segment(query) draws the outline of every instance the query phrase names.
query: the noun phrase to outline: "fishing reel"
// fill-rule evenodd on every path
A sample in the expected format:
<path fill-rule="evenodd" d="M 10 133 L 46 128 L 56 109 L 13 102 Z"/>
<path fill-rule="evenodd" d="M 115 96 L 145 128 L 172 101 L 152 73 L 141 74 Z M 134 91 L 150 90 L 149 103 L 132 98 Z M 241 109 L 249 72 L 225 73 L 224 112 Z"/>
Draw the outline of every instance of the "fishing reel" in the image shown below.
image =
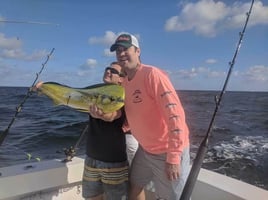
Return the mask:
<path fill-rule="evenodd" d="M 66 148 L 63 150 L 65 155 L 66 155 L 66 157 L 63 161 L 62 159 L 62 162 L 68 162 L 73 160 L 71 159 L 75 156 L 76 152 L 74 147 L 72 145 L 70 148 Z"/>

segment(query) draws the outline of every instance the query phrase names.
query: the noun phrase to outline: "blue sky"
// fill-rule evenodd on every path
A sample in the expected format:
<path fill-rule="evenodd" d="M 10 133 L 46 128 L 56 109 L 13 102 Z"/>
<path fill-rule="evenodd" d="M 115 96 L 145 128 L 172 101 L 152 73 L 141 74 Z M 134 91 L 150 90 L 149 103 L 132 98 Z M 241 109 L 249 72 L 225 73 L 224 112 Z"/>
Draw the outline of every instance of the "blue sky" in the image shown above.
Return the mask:
<path fill-rule="evenodd" d="M 103 69 L 111 62 L 115 60 L 115 55 L 109 52 L 109 47 L 121 32 L 130 32 L 138 37 L 141 49 L 141 59 L 143 63 L 154 65 L 168 72 L 171 80 L 177 90 L 221 90 L 229 68 L 229 63 L 232 59 L 239 39 L 239 35 L 244 25 L 251 1 L 186 0 L 182 1 L 178 0 L 138 0 L 134 1 L 110 0 L 78 0 L 74 1 L 60 0 L 1 0 L 0 19 L 0 86 L 31 86 L 42 66 L 51 50 L 56 48 L 40 76 L 38 80 L 47 81 L 54 81 L 74 87 L 83 87 L 97 83 L 102 82 Z M 254 5 L 247 29 L 228 85 L 227 90 L 246 91 L 268 91 L 268 2 L 255 0 Z"/>

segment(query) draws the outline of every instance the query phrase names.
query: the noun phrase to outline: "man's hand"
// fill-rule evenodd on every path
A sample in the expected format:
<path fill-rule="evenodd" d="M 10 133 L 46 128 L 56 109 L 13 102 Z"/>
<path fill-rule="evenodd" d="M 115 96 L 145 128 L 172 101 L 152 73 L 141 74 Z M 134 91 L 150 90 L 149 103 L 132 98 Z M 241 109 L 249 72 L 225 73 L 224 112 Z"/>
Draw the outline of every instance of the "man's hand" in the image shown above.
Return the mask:
<path fill-rule="evenodd" d="M 40 86 L 44 83 L 41 81 L 40 80 L 37 84 L 32 87 L 30 87 L 30 91 L 33 92 L 37 92 L 39 87 L 42 87 Z"/>
<path fill-rule="evenodd" d="M 110 122 L 114 120 L 119 118 L 120 117 L 122 113 L 121 110 L 119 110 L 109 113 L 104 113 L 102 109 L 99 108 L 95 105 L 91 105 L 89 108 L 89 114 L 94 118 L 96 118 L 101 119 L 105 121 Z"/>
<path fill-rule="evenodd" d="M 179 170 L 180 172 L 179 166 L 178 164 L 174 164 L 166 163 L 166 168 L 167 178 L 172 181 L 172 180 L 176 180 L 179 176 Z"/>
<path fill-rule="evenodd" d="M 97 118 L 102 119 L 103 115 L 104 114 L 102 110 L 97 107 L 96 105 L 91 105 L 89 108 L 89 113 L 93 118 Z"/>

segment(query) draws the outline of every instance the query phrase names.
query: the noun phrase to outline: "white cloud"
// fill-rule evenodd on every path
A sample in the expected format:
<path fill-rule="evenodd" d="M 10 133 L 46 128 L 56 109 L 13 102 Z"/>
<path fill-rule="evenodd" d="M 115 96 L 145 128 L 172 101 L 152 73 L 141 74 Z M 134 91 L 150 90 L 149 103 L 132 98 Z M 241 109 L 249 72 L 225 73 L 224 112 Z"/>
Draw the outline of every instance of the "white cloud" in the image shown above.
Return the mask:
<path fill-rule="evenodd" d="M 78 75 L 81 76 L 85 75 L 90 71 L 95 68 L 98 64 L 97 60 L 90 58 L 86 60 L 84 64 L 82 64 L 79 68 Z"/>
<path fill-rule="evenodd" d="M 245 23 L 246 15 L 246 14 L 249 10 L 251 3 L 249 2 L 247 3 L 235 2 L 232 7 L 229 7 L 229 12 L 228 16 L 224 22 L 225 23 L 225 27 L 230 28 L 236 28 L 240 27 Z M 253 7 L 249 22 L 248 21 L 249 26 L 257 25 L 260 24 L 268 24 L 268 6 L 265 7 L 261 1 L 256 1 L 253 6 Z"/>
<path fill-rule="evenodd" d="M 124 31 L 116 33 L 115 33 L 111 31 L 106 31 L 104 36 L 100 37 L 91 37 L 88 39 L 88 43 L 91 44 L 99 44 L 107 46 L 109 46 L 110 49 L 110 45 L 112 45 L 118 36 L 123 33 L 128 33 Z M 140 37 L 139 34 L 134 34 L 137 39 L 139 40 Z M 105 52 L 105 56 L 107 54 L 106 50 Z"/>
<path fill-rule="evenodd" d="M 98 67 L 99 63 L 94 59 L 91 58 L 87 59 L 85 63 L 79 67 L 79 69 L 76 74 L 78 78 L 77 81 L 78 82 L 84 82 L 80 80 L 81 77 L 86 77 L 85 82 L 86 86 L 89 82 L 97 82 L 102 79 L 101 78 L 102 74 L 99 74 L 98 71 Z"/>
<path fill-rule="evenodd" d="M 211 59 L 207 59 L 205 62 L 208 64 L 213 64 L 217 63 L 217 60 L 215 59 L 209 58 Z"/>
<path fill-rule="evenodd" d="M 222 71 L 219 71 L 213 70 L 207 67 L 194 67 L 189 70 L 184 69 L 178 70 L 176 74 L 180 77 L 186 79 L 191 79 L 201 77 L 210 78 L 214 78 L 223 77 L 226 73 Z"/>
<path fill-rule="evenodd" d="M 86 60 L 85 63 L 80 66 L 80 69 L 82 69 L 86 70 L 91 69 L 96 67 L 98 63 L 97 60 L 90 58 Z"/>
<path fill-rule="evenodd" d="M 89 44 L 96 44 L 111 45 L 115 40 L 117 36 L 118 35 L 111 31 L 106 31 L 104 36 L 102 37 L 92 37 L 88 39 Z"/>
<path fill-rule="evenodd" d="M 176 74 L 180 77 L 186 79 L 191 79 L 197 76 L 198 75 L 196 71 L 195 72 L 195 68 L 192 68 L 192 70 L 188 70 L 184 69 L 178 70 Z"/>
<path fill-rule="evenodd" d="M 21 48 L 22 44 L 21 40 L 20 40 L 16 37 L 8 38 L 4 35 L 6 34 L 0 33 L 0 47 L 1 49 L 5 49 L 9 50 Z"/>
<path fill-rule="evenodd" d="M 245 73 L 246 79 L 253 81 L 266 82 L 268 82 L 268 66 L 260 65 L 255 65 L 257 66 L 250 67 Z"/>
<path fill-rule="evenodd" d="M 240 28 L 244 23 L 246 18 L 246 14 L 249 10 L 251 4 L 249 3 L 234 2 L 232 5 L 228 6 L 222 1 L 206 0 L 202 0 L 195 3 L 188 3 L 184 4 L 181 12 L 179 15 L 170 17 L 165 24 L 165 31 L 189 31 L 193 30 L 197 34 L 202 35 L 208 37 L 212 37 L 217 36 L 218 32 L 222 31 L 226 29 L 236 28 Z M 252 15 L 249 21 L 249 25 L 253 26 L 259 24 L 268 24 L 268 6 L 265 7 L 261 1 L 256 1 L 253 7 Z"/>
<path fill-rule="evenodd" d="M 25 53 L 20 49 L 5 49 L 0 52 L 0 56 L 3 58 L 8 58 L 19 59 L 24 57 L 25 55 Z"/>
<path fill-rule="evenodd" d="M 5 64 L 7 63 L 0 62 L 0 77 L 1 77 L 0 81 L 0 85 L 3 86 L 11 84 L 9 83 L 21 82 L 19 81 L 24 81 L 28 83 L 28 85 L 30 85 L 30 81 L 32 81 L 34 77 L 35 74 L 25 67 L 9 64 Z M 17 84 L 20 85 L 22 84 Z"/>
<path fill-rule="evenodd" d="M 175 73 L 170 72 L 171 79 L 176 83 L 178 88 L 185 87 L 185 89 L 190 89 L 198 87 L 198 88 L 206 90 L 208 89 L 219 90 L 222 86 L 227 77 L 227 71 L 216 70 L 208 67 L 194 67 L 190 70 L 182 69 L 179 70 Z M 236 70 L 232 72 L 231 77 L 230 75 L 231 80 L 228 85 L 228 90 L 251 91 L 267 91 L 268 87 L 268 66 L 260 65 L 256 65 L 246 69 L 242 71 Z"/>
<path fill-rule="evenodd" d="M 115 56 L 115 52 L 110 52 L 110 49 L 106 48 L 105 50 L 104 48 L 104 55 L 107 57 L 114 57 Z"/>
<path fill-rule="evenodd" d="M 43 59 L 48 55 L 49 55 L 49 52 L 46 50 L 35 50 L 32 54 L 26 55 L 25 55 L 23 59 L 29 61 L 31 61 Z"/>
<path fill-rule="evenodd" d="M 6 36 L 2 33 L 0 33 L 0 58 L 16 59 L 23 60 L 32 61 L 39 60 L 43 58 L 47 55 L 49 54 L 49 52 L 45 50 L 35 50 L 32 54 L 28 54 L 23 51 L 22 46 L 23 42 L 18 38 L 13 37 L 9 38 L 5 37 Z"/>
<path fill-rule="evenodd" d="M 87 59 L 86 61 L 86 65 L 90 67 L 95 67 L 97 65 L 97 61 L 94 59 Z"/>

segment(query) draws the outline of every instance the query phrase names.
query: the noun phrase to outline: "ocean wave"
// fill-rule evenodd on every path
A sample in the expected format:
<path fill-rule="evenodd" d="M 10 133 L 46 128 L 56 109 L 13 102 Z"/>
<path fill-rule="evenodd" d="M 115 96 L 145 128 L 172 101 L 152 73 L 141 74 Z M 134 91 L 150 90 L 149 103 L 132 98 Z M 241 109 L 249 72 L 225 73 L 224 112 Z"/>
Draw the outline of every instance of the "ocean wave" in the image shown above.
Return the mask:
<path fill-rule="evenodd" d="M 206 158 L 204 159 L 204 163 L 213 163 L 217 162 L 219 164 L 221 160 L 225 164 L 222 167 L 224 166 L 230 161 L 234 162 L 236 160 L 244 160 L 243 164 L 246 159 L 247 161 L 246 165 L 247 164 L 249 164 L 248 160 L 249 161 L 255 166 L 259 166 L 263 164 L 261 161 L 263 158 L 268 156 L 268 139 L 262 136 L 236 136 L 231 140 L 219 142 L 211 147 L 208 151 L 207 154 Z"/>

